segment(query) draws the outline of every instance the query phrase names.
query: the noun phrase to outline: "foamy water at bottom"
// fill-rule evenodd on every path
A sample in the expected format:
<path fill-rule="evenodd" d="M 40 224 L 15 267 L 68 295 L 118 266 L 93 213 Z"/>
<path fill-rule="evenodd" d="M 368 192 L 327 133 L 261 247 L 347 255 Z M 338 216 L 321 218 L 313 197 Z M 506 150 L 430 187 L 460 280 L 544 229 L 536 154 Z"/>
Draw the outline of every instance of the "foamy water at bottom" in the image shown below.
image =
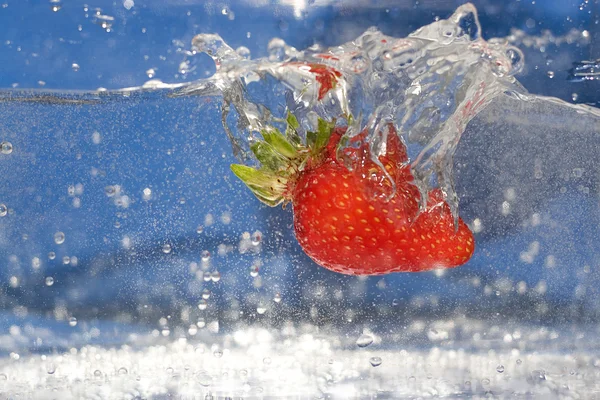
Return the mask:
<path fill-rule="evenodd" d="M 381 333 L 365 332 L 359 334 L 315 327 L 311 325 L 289 326 L 276 330 L 257 327 L 242 327 L 227 334 L 213 334 L 172 332 L 165 338 L 162 333 L 128 332 L 125 326 L 113 326 L 113 333 L 121 332 L 123 344 L 74 346 L 59 354 L 33 354 L 22 356 L 13 353 L 0 369 L 0 391 L 5 398 L 188 399 L 328 398 L 333 399 L 360 398 L 468 398 L 475 397 L 546 398 L 592 398 L 600 389 L 598 328 L 557 329 L 547 326 L 512 325 L 508 327 L 464 318 L 458 321 L 442 320 L 429 323 L 412 323 L 401 330 Z M 33 338 L 24 332 L 13 336 L 16 341 L 27 341 Z M 101 341 L 112 334 L 103 332 L 96 340 Z M 424 345 L 414 345 L 414 338 L 420 336 Z M 40 334 L 33 327 L 28 334 Z"/>

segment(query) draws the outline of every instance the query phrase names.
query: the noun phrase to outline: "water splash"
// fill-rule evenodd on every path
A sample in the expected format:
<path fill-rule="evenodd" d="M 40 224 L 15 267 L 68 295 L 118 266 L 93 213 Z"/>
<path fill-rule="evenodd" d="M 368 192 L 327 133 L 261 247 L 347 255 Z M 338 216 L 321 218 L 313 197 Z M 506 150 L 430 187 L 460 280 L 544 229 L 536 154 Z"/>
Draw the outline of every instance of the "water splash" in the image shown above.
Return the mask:
<path fill-rule="evenodd" d="M 304 132 L 314 129 L 317 117 L 332 118 L 346 117 L 349 123 L 348 136 L 354 136 L 366 130 L 373 160 L 384 153 L 387 131 L 384 126 L 393 121 L 398 128 L 398 133 L 408 145 L 412 156 L 412 168 L 417 184 L 424 196 L 434 185 L 443 188 L 453 212 L 457 216 L 458 199 L 453 188 L 452 157 L 467 123 L 495 98 L 508 92 L 525 95 L 525 91 L 512 76 L 521 69 L 523 57 L 520 50 L 507 44 L 506 40 L 483 40 L 475 6 L 466 3 L 447 20 L 440 20 L 419 29 L 405 38 L 393 38 L 371 28 L 355 40 L 333 48 L 323 48 L 317 45 L 300 52 L 280 39 L 270 40 L 268 57 L 251 60 L 243 57 L 216 34 L 202 34 L 195 37 L 192 44 L 194 52 L 204 52 L 214 59 L 217 72 L 211 77 L 180 88 L 175 95 L 219 95 L 223 97 L 222 121 L 236 156 L 246 161 L 250 158 L 248 147 L 259 131 L 268 125 L 278 125 L 288 110 L 296 115 Z M 332 89 L 324 93 L 322 77 L 314 72 L 316 64 L 341 75 Z M 238 116 L 233 129 L 229 121 L 230 114 Z M 268 87 L 262 93 L 257 87 Z"/>

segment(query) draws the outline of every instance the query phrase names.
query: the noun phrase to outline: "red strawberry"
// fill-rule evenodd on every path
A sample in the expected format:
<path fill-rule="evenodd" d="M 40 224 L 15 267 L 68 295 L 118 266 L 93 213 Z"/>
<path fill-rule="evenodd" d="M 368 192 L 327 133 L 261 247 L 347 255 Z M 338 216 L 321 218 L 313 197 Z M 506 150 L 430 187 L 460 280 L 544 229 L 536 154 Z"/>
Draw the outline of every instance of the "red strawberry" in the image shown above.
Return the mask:
<path fill-rule="evenodd" d="M 456 231 L 450 210 L 440 190 L 431 191 L 426 209 L 419 211 L 420 193 L 414 184 L 404 145 L 390 124 L 386 146 L 386 155 L 378 158 L 388 175 L 370 158 L 368 144 L 358 143 L 358 147 L 348 146 L 342 153 L 344 161 L 336 159 L 336 150 L 345 130 L 320 120 L 318 132 L 307 134 L 307 147 L 299 143 L 295 130 L 298 126 L 295 117 L 289 116 L 287 138 L 276 130 L 263 132 L 264 142 L 258 142 L 252 147 L 263 167 L 259 170 L 235 164 L 231 169 L 251 188 L 258 198 L 270 205 L 276 205 L 283 201 L 291 201 L 294 209 L 294 224 L 296 236 L 304 251 L 319 265 L 340 273 L 359 275 L 374 275 L 395 272 L 412 272 L 459 266 L 468 261 L 474 250 L 474 240 L 471 232 L 461 218 Z"/>

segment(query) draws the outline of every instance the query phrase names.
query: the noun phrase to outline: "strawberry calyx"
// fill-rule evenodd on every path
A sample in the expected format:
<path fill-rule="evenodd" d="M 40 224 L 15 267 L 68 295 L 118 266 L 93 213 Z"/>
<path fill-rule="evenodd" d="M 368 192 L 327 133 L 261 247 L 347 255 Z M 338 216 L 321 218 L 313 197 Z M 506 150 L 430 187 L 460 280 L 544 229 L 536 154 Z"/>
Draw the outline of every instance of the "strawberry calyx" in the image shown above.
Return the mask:
<path fill-rule="evenodd" d="M 317 131 L 307 131 L 305 144 L 298 132 L 299 124 L 297 118 L 289 112 L 286 119 L 286 127 L 285 134 L 275 127 L 269 127 L 261 131 L 262 140 L 257 140 L 249 147 L 261 165 L 257 168 L 239 164 L 232 164 L 230 168 L 235 175 L 245 184 L 260 201 L 272 207 L 291 200 L 294 186 L 300 172 L 308 168 L 312 168 L 319 164 L 325 156 L 326 150 L 335 127 L 335 120 L 330 122 L 318 117 Z"/>

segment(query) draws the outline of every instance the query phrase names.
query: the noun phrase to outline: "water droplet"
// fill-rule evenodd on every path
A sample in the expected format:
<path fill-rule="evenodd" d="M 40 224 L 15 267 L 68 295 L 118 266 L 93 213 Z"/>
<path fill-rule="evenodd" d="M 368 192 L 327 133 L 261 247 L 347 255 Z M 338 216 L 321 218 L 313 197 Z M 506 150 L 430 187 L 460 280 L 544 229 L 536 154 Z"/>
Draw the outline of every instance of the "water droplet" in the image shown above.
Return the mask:
<path fill-rule="evenodd" d="M 262 315 L 266 313 L 267 310 L 266 307 L 262 306 L 258 306 L 256 310 L 258 314 Z"/>
<path fill-rule="evenodd" d="M 106 186 L 104 190 L 105 190 L 105 194 L 109 197 L 113 197 L 116 193 L 116 189 L 114 186 L 110 185 L 108 186 Z"/>
<path fill-rule="evenodd" d="M 53 12 L 58 12 L 62 7 L 61 0 L 50 0 L 50 7 Z"/>
<path fill-rule="evenodd" d="M 94 376 L 98 378 L 102 376 L 102 372 L 99 370 L 95 370 L 93 374 Z"/>
<path fill-rule="evenodd" d="M 73 62 L 71 67 L 74 72 L 78 72 L 80 69 L 80 68 L 79 64 L 75 63 L 74 64 Z"/>
<path fill-rule="evenodd" d="M 547 75 L 550 79 L 554 78 L 555 74 L 553 71 L 549 71 L 548 70 Z"/>
<path fill-rule="evenodd" d="M 357 340 L 356 342 L 357 346 L 363 348 L 368 346 L 372 344 L 374 339 L 373 338 L 371 335 L 366 334 L 362 334 Z"/>
<path fill-rule="evenodd" d="M 127 368 L 123 367 L 122 367 L 118 369 L 117 374 L 120 375 L 127 375 L 128 373 L 128 372 Z"/>
<path fill-rule="evenodd" d="M 65 239 L 65 235 L 64 233 L 59 231 L 54 234 L 54 242 L 59 245 L 64 243 Z"/>
<path fill-rule="evenodd" d="M 0 373 L 0 381 L 4 381 L 8 380 L 8 378 L 6 374 L 2 373 Z"/>
<path fill-rule="evenodd" d="M 48 253 L 48 257 L 50 260 L 54 260 L 56 256 L 55 252 L 50 252 Z"/>
<path fill-rule="evenodd" d="M 0 203 L 0 217 L 3 217 L 7 215 L 8 213 L 8 209 L 6 205 Z"/>
<path fill-rule="evenodd" d="M 161 335 L 164 337 L 166 337 L 170 335 L 170 329 L 168 327 L 164 327 L 161 331 Z"/>
<path fill-rule="evenodd" d="M 206 300 L 202 299 L 202 301 L 201 299 L 198 305 L 198 308 L 201 310 L 206 310 L 208 304 Z"/>
<path fill-rule="evenodd" d="M 503 373 L 505 371 L 505 367 L 502 365 L 498 365 L 496 369 L 497 372 L 499 373 Z"/>
<path fill-rule="evenodd" d="M 198 225 L 196 229 L 196 233 L 199 234 L 203 233 L 204 229 L 205 228 L 201 225 Z"/>
<path fill-rule="evenodd" d="M 516 362 L 517 366 L 518 365 L 522 364 L 522 360 L 521 359 L 517 359 Z"/>
<path fill-rule="evenodd" d="M 206 371 L 199 371 L 196 375 L 196 379 L 201 386 L 207 387 L 211 385 L 212 383 L 212 376 Z"/>
<path fill-rule="evenodd" d="M 278 291 L 274 296 L 273 301 L 277 303 L 280 303 L 282 299 L 281 295 Z"/>
<path fill-rule="evenodd" d="M 201 260 L 204 262 L 208 262 L 210 260 L 211 254 L 208 250 L 204 250 L 201 254 Z"/>
<path fill-rule="evenodd" d="M 63 264 L 66 265 L 70 264 L 71 260 L 72 259 L 68 256 L 64 256 L 62 260 Z"/>
<path fill-rule="evenodd" d="M 578 100 L 578 94 L 576 93 L 572 93 L 572 101 L 575 102 Z"/>
<path fill-rule="evenodd" d="M 219 349 L 216 349 L 213 353 L 214 357 L 219 358 L 221 358 L 223 356 L 223 352 Z"/>
<path fill-rule="evenodd" d="M 219 282 L 221 278 L 221 276 L 219 272 L 218 271 L 214 271 L 211 275 L 211 280 L 214 282 Z"/>
<path fill-rule="evenodd" d="M 262 240 L 262 233 L 258 231 L 257 231 L 252 234 L 251 239 L 252 245 L 256 246 L 260 244 Z"/>
<path fill-rule="evenodd" d="M 53 374 L 56 372 L 56 367 L 54 363 L 48 363 L 46 367 L 47 373 L 52 375 Z"/>
<path fill-rule="evenodd" d="M 69 324 L 71 327 L 75 327 L 77 324 L 77 319 L 74 317 L 70 317 L 69 320 Z"/>
<path fill-rule="evenodd" d="M 202 292 L 202 299 L 207 300 L 209 299 L 211 294 L 210 290 L 209 290 L 205 288 Z"/>
<path fill-rule="evenodd" d="M 167 254 L 171 253 L 172 249 L 170 244 L 164 244 L 162 248 L 163 253 Z"/>
<path fill-rule="evenodd" d="M 206 283 L 207 282 L 211 281 L 212 277 L 211 279 L 211 273 L 209 271 L 205 271 L 203 274 L 203 279 Z"/>
<path fill-rule="evenodd" d="M 45 278 L 45 282 L 46 286 L 52 286 L 54 283 L 54 278 L 49 276 Z"/>
<path fill-rule="evenodd" d="M 1 153 L 6 155 L 11 154 L 13 150 L 13 146 L 10 142 L 6 141 L 0 143 L 0 151 Z"/>
<path fill-rule="evenodd" d="M 370 363 L 373 367 L 377 367 L 381 365 L 382 363 L 382 359 L 379 357 L 371 357 L 370 359 Z"/>
<path fill-rule="evenodd" d="M 253 277 L 257 277 L 259 273 L 259 267 L 255 265 L 252 265 L 250 268 L 250 276 Z"/>

